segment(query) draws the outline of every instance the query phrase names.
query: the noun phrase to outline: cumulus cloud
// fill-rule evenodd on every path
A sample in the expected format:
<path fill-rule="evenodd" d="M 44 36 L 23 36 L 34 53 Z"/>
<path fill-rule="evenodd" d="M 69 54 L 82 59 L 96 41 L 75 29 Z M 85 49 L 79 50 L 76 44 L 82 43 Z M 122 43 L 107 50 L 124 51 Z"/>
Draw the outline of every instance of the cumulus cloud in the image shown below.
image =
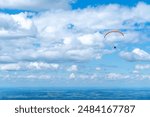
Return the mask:
<path fill-rule="evenodd" d="M 150 79 L 150 75 L 143 75 L 142 74 L 141 79 Z"/>
<path fill-rule="evenodd" d="M 99 39 L 103 39 L 103 36 L 101 34 L 97 32 L 97 33 L 94 33 L 94 34 L 85 34 L 85 35 L 82 35 L 78 37 L 79 42 L 80 41 L 83 45 L 93 45 L 94 43 L 100 43 L 100 41 L 104 41 Z M 86 40 L 86 41 L 85 41 Z M 102 43 L 102 42 L 101 43 Z"/>
<path fill-rule="evenodd" d="M 42 70 L 45 69 L 58 69 L 59 68 L 59 64 L 49 64 L 41 62 L 30 62 L 32 63 L 28 63 L 30 64 L 26 66 L 30 69 L 33 69 Z"/>
<path fill-rule="evenodd" d="M 3 63 L 14 62 L 14 59 L 10 56 L 5 55 L 1 55 L 0 58 L 0 63 Z"/>
<path fill-rule="evenodd" d="M 3 64 L 1 65 L 0 66 L 0 70 L 1 70 L 4 71 L 2 70 L 7 71 L 20 70 L 21 69 L 20 65 L 16 64 Z"/>
<path fill-rule="evenodd" d="M 95 7 L 90 7 L 82 9 L 74 10 L 69 9 L 70 5 L 69 6 L 70 1 L 66 0 L 54 0 L 56 1 L 48 0 L 36 0 L 28 1 L 20 0 L 19 2 L 16 0 L 0 0 L 0 8 L 9 9 L 17 9 L 39 11 L 43 11 L 38 13 L 28 12 L 23 12 L 15 15 L 4 13 L 0 13 L 0 71 L 23 70 L 55 70 L 60 68 L 60 65 L 56 63 L 60 61 L 62 65 L 66 62 L 73 62 L 71 66 L 67 70 L 70 74 L 69 78 L 74 78 L 78 77 L 84 79 L 89 78 L 93 79 L 101 77 L 100 74 L 93 74 L 95 75 L 88 74 L 82 71 L 83 75 L 78 75 L 79 68 L 78 61 L 84 64 L 88 64 L 87 60 L 91 61 L 97 59 L 102 59 L 104 55 L 113 54 L 114 50 L 110 49 L 115 43 L 124 44 L 128 44 L 132 45 L 144 42 L 145 43 L 149 43 L 148 37 L 150 36 L 147 30 L 150 28 L 149 21 L 150 23 L 150 5 L 145 3 L 140 2 L 136 6 L 132 7 L 122 6 L 116 4 L 112 4 Z M 145 51 L 142 49 L 136 48 L 130 52 L 129 52 L 127 47 L 125 51 L 121 51 L 120 56 L 124 59 L 130 61 L 150 61 L 150 53 Z M 108 31 L 113 29 L 118 29 L 122 31 L 125 35 L 122 40 L 117 36 L 108 39 L 104 39 L 104 34 Z M 107 79 L 118 79 L 122 78 L 125 79 L 130 77 L 125 74 L 115 73 L 111 73 L 107 75 Z M 94 66 L 94 72 L 103 69 L 98 67 Z M 35 78 L 38 76 L 30 75 L 26 75 L 30 78 Z M 138 65 L 137 69 L 144 69 L 144 67 L 139 67 Z M 48 78 L 50 75 L 44 77 Z"/>
<path fill-rule="evenodd" d="M 142 38 L 142 40 L 146 39 L 148 34 L 145 32 L 140 32 L 133 29 L 145 28 L 145 24 L 149 21 L 149 14 L 144 15 L 143 8 L 148 13 L 150 5 L 143 3 L 139 3 L 136 7 L 130 8 L 114 4 L 111 5 L 101 6 L 94 8 L 88 8 L 77 10 L 73 10 L 63 11 L 65 10 L 43 12 L 39 14 L 25 13 L 21 13 L 13 15 L 1 13 L 0 16 L 2 20 L 0 22 L 0 40 L 1 56 L 9 58 L 8 61 L 23 61 L 21 60 L 30 61 L 38 61 L 36 60 L 45 61 L 54 61 L 59 59 L 64 60 L 64 59 L 69 60 L 84 60 L 96 58 L 99 59 L 106 53 L 105 47 L 112 47 L 112 44 L 118 41 L 118 38 L 113 39 L 109 44 L 104 38 L 104 35 L 107 30 L 116 28 L 121 29 L 127 29 L 124 31 L 125 35 L 124 39 L 119 40 L 123 43 L 138 43 Z M 17 1 L 9 3 L 13 4 Z M 12 55 L 11 50 L 14 50 Z M 24 3 L 28 4 L 28 1 Z M 22 4 L 20 1 L 18 4 Z M 133 25 L 137 23 L 139 25 Z M 129 16 L 131 17 L 126 17 L 126 15 Z M 44 3 L 46 1 L 41 1 Z M 137 11 L 140 13 L 138 15 Z M 127 52 L 123 54 L 128 54 Z M 111 52 L 107 54 L 111 54 Z M 32 2 L 35 3 L 35 1 Z"/>
<path fill-rule="evenodd" d="M 101 68 L 99 67 L 94 68 L 98 71 L 101 71 Z"/>
<path fill-rule="evenodd" d="M 138 48 L 135 48 L 133 51 L 129 52 L 121 52 L 120 55 L 121 57 L 128 61 L 150 61 L 150 54 L 146 52 L 145 51 Z"/>
<path fill-rule="evenodd" d="M 70 2 L 71 4 L 72 0 L 31 0 L 33 1 L 29 0 L 18 0 L 20 1 L 16 0 L 1 0 L 0 3 L 0 8 L 3 9 L 12 9 L 27 10 L 32 10 L 36 11 L 45 10 L 62 9 L 69 9 L 70 7 Z"/>
<path fill-rule="evenodd" d="M 27 79 L 33 79 L 31 80 L 36 79 L 43 79 L 41 80 L 45 79 L 46 80 L 54 78 L 53 77 L 49 75 L 44 75 L 40 74 L 42 75 L 32 74 L 30 75 L 25 76 L 26 78 Z M 23 78 L 24 76 L 17 76 L 17 78 Z"/>
<path fill-rule="evenodd" d="M 107 74 L 106 78 L 109 79 L 113 80 L 120 79 L 125 79 L 130 78 L 130 76 L 125 74 L 115 73 L 110 73 L 108 74 Z"/>
<path fill-rule="evenodd" d="M 13 15 L 6 14 L 2 13 L 0 13 L 0 19 L 1 17 L 0 26 L 0 40 L 4 40 L 9 39 L 7 40 L 14 39 L 22 39 L 30 37 L 34 37 L 36 33 L 36 27 L 35 27 L 33 22 L 32 20 L 28 18 L 28 13 L 21 13 Z"/>
<path fill-rule="evenodd" d="M 143 70 L 150 69 L 150 64 L 145 64 L 147 65 L 136 65 L 135 68 L 137 70 Z"/>
<path fill-rule="evenodd" d="M 30 63 L 27 62 L 25 63 L 14 63 L 0 64 L 0 71 L 12 71 L 27 70 L 58 70 L 60 66 L 59 64 L 54 63 L 50 63 L 36 62 L 28 62 Z"/>
<path fill-rule="evenodd" d="M 74 72 L 78 71 L 78 66 L 77 65 L 74 65 L 70 66 L 67 70 L 67 71 Z"/>
<path fill-rule="evenodd" d="M 76 77 L 75 73 L 71 73 L 69 76 L 70 79 L 75 79 Z"/>

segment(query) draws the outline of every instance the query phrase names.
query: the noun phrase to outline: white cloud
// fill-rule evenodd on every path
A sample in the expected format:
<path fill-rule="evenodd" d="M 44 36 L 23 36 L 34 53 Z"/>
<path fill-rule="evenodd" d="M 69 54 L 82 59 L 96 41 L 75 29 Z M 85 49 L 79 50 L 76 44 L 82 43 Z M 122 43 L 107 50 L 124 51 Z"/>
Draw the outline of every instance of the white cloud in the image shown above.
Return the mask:
<path fill-rule="evenodd" d="M 92 81 L 93 80 L 99 77 L 95 74 L 94 74 L 92 75 L 91 76 Z"/>
<path fill-rule="evenodd" d="M 150 75 L 143 75 L 142 74 L 141 79 L 150 79 Z"/>
<path fill-rule="evenodd" d="M 2 55 L 1 57 L 0 55 L 0 63 L 2 63 L 13 62 L 14 61 L 12 57 L 6 55 Z"/>
<path fill-rule="evenodd" d="M 130 76 L 125 74 L 115 73 L 110 73 L 108 74 L 107 74 L 106 78 L 109 79 L 113 80 L 120 79 L 125 79 L 130 78 Z"/>
<path fill-rule="evenodd" d="M 84 45 L 92 45 L 96 43 L 100 43 L 98 44 L 102 43 L 103 40 L 104 42 L 103 35 L 101 35 L 101 34 L 97 32 L 98 33 L 90 34 L 86 34 L 78 37 L 78 40 Z"/>
<path fill-rule="evenodd" d="M 150 61 L 150 54 L 146 52 L 145 51 L 138 48 L 135 48 L 133 51 L 129 52 L 121 52 L 120 55 L 121 57 L 129 61 Z"/>
<path fill-rule="evenodd" d="M 0 19 L 1 17 L 0 26 L 0 40 L 7 39 L 7 40 L 14 39 L 22 39 L 30 37 L 34 37 L 36 33 L 36 28 L 32 20 L 28 18 L 29 13 L 23 13 L 12 15 L 1 13 L 0 14 Z"/>
<path fill-rule="evenodd" d="M 3 71 L 9 71 L 14 70 L 12 71 L 25 70 L 58 70 L 60 66 L 59 64 L 54 63 L 50 63 L 36 62 L 32 62 L 26 63 L 28 62 L 24 63 L 14 63 L 0 64 L 0 70 Z"/>
<path fill-rule="evenodd" d="M 138 74 L 140 72 L 137 70 L 133 70 L 132 74 L 133 73 L 134 74 Z"/>
<path fill-rule="evenodd" d="M 94 68 L 98 71 L 100 71 L 102 69 L 99 67 Z"/>
<path fill-rule="evenodd" d="M 51 64 L 40 62 L 31 62 L 28 66 L 27 64 L 27 68 L 34 70 L 33 69 L 41 70 L 46 69 L 58 69 L 59 68 L 59 64 Z"/>
<path fill-rule="evenodd" d="M 43 75 L 31 74 L 32 75 L 27 75 L 26 78 L 29 79 L 42 79 L 43 80 L 52 79 L 52 76 L 50 75 Z M 23 78 L 23 76 L 16 76 L 19 78 Z"/>
<path fill-rule="evenodd" d="M 79 60 L 84 60 L 88 59 L 93 58 L 94 54 L 93 49 L 80 49 L 76 50 L 78 49 L 74 50 L 75 49 L 71 50 L 68 50 L 66 53 L 66 57 L 67 55 L 70 59 Z"/>
<path fill-rule="evenodd" d="M 16 64 L 4 64 L 0 65 L 0 70 L 1 70 L 4 71 L 2 70 L 7 71 L 20 70 L 20 67 L 21 69 L 20 65 Z"/>
<path fill-rule="evenodd" d="M 70 7 L 71 0 L 18 0 L 20 1 L 16 0 L 1 0 L 0 3 L 0 8 L 5 9 L 12 9 L 27 10 L 32 10 L 36 11 L 45 10 L 62 9 L 69 9 Z"/>
<path fill-rule="evenodd" d="M 70 72 L 74 72 L 78 71 L 78 66 L 77 65 L 73 65 L 71 66 L 66 70 Z"/>
<path fill-rule="evenodd" d="M 87 74 L 80 74 L 78 77 L 81 79 L 90 79 L 91 75 Z"/>
<path fill-rule="evenodd" d="M 144 2 L 140 2 L 137 6 L 138 7 L 133 8 L 134 13 L 133 11 L 134 14 L 135 12 L 134 16 L 137 18 L 141 17 L 140 22 L 142 22 L 149 21 L 150 19 L 150 15 L 146 15 L 150 12 L 150 5 L 145 4 Z M 142 9 L 142 10 L 141 11 L 141 9 Z"/>
<path fill-rule="evenodd" d="M 136 65 L 135 68 L 137 70 L 141 70 L 150 69 L 150 64 L 145 64 L 147 65 Z"/>
<path fill-rule="evenodd" d="M 69 76 L 70 79 L 75 79 L 76 77 L 75 73 L 71 73 Z"/>
<path fill-rule="evenodd" d="M 27 18 L 28 16 L 28 14 L 26 13 L 22 13 L 15 15 L 11 15 L 14 21 L 23 29 L 30 29 L 32 27 L 33 23 L 31 19 Z"/>
<path fill-rule="evenodd" d="M 103 36 L 108 30 L 105 29 L 127 29 L 127 31 L 124 31 L 125 35 L 125 39 L 121 39 L 122 43 L 126 42 L 127 43 L 137 43 L 146 38 L 148 34 L 145 32 L 136 31 L 133 29 L 145 28 L 145 24 L 150 21 L 150 15 L 148 14 L 150 5 L 143 3 L 139 3 L 138 5 L 132 8 L 116 5 L 111 4 L 111 5 L 100 6 L 95 8 L 88 8 L 76 10 L 69 10 L 49 11 L 31 15 L 31 13 L 23 13 L 12 15 L 8 14 L 0 13 L 0 51 L 1 56 L 0 58 L 0 62 L 33 61 L 37 61 L 50 62 L 60 60 L 86 60 L 95 58 L 100 59 L 103 55 L 108 54 L 112 54 L 113 51 L 107 50 L 103 48 L 110 46 L 111 48 L 113 43 L 118 39 L 114 39 L 112 43 L 106 43 L 106 42 Z M 16 0 L 8 1 L 0 0 L 0 8 L 13 8 L 20 9 L 18 8 L 27 9 L 29 7 L 34 10 L 39 10 L 45 8 L 50 8 L 49 3 L 57 9 L 58 7 L 54 5 L 55 2 L 58 3 L 58 1 L 44 0 L 28 1 L 20 0 L 19 2 Z M 137 48 L 130 52 L 122 52 L 121 55 L 124 58 L 128 60 L 149 60 L 149 53 L 143 51 Z M 68 1 L 61 0 L 59 4 L 66 7 L 67 6 L 63 4 L 68 4 Z M 68 25 L 72 25 L 72 28 L 68 28 Z M 35 5 L 36 7 L 32 7 Z M 5 3 L 8 2 L 8 4 Z"/>

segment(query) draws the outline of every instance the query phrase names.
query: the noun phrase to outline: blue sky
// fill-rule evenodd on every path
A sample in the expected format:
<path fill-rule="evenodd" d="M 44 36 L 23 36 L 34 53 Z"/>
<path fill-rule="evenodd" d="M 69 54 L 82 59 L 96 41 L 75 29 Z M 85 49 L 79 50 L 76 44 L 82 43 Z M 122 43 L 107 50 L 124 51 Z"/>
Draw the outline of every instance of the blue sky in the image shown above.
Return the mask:
<path fill-rule="evenodd" d="M 16 1 L 18 0 L 1 0 L 0 4 L 0 79 L 1 87 L 32 87 L 36 86 L 41 87 L 41 86 L 48 87 L 112 87 L 150 87 L 150 35 L 149 31 L 150 27 L 150 2 L 145 0 L 141 1 L 135 0 L 130 1 L 110 0 L 78 0 L 74 1 L 70 0 L 24 0 Z M 105 34 L 112 30 L 118 30 L 125 34 L 123 36 L 118 33 L 111 33 L 104 39 Z M 112 48 L 116 45 L 116 49 Z"/>
<path fill-rule="evenodd" d="M 140 2 L 150 3 L 150 1 L 148 0 L 124 0 L 126 1 L 122 0 L 76 0 L 75 4 L 72 5 L 72 8 L 76 9 L 79 8 L 86 8 L 88 6 L 92 6 L 93 7 L 101 5 L 116 4 L 127 6 L 133 7 L 131 6 L 136 6 L 137 3 Z"/>

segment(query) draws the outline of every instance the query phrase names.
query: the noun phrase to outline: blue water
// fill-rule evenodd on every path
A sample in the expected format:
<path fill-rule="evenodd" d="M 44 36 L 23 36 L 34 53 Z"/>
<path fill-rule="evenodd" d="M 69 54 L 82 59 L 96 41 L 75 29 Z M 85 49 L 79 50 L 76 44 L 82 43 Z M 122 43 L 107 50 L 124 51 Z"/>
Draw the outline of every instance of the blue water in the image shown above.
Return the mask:
<path fill-rule="evenodd" d="M 101 89 L 95 88 L 96 89 L 92 88 L 93 89 L 87 88 L 49 88 L 0 88 L 0 100 L 150 100 L 150 89 L 111 89 L 99 88 Z"/>

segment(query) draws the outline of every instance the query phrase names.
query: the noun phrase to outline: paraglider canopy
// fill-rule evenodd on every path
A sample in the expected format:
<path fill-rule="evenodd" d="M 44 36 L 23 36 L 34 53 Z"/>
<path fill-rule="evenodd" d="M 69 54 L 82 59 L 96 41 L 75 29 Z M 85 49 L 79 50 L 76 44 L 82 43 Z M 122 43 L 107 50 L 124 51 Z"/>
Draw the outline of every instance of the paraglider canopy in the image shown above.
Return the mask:
<path fill-rule="evenodd" d="M 108 37 L 106 36 L 112 33 L 118 33 L 122 35 L 123 37 L 124 35 L 124 33 L 118 30 L 112 30 L 108 32 L 104 35 L 104 38 Z"/>
<path fill-rule="evenodd" d="M 117 33 L 124 37 L 124 33 L 118 30 L 112 30 L 108 32 L 104 35 L 104 38 L 107 38 L 107 36 L 113 33 Z M 114 46 L 114 50 L 115 49 L 118 47 Z"/>

